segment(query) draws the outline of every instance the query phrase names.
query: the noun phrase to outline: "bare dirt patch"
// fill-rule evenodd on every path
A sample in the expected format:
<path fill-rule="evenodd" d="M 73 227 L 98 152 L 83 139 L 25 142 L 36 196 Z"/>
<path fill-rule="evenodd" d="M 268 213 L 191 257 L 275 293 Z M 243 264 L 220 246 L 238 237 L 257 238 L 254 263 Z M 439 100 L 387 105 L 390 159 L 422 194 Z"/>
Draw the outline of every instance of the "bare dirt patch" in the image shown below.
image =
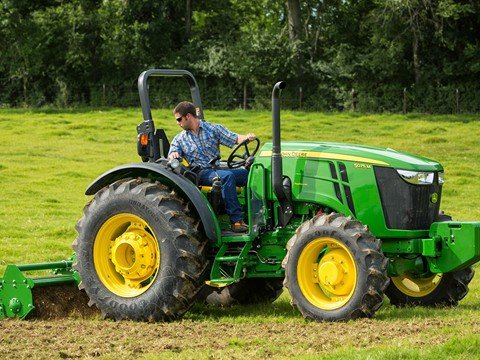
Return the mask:
<path fill-rule="evenodd" d="M 9 320 L 0 322 L 0 358 L 62 358 L 66 359 L 98 357 L 142 358 L 148 355 L 182 357 L 215 358 L 282 357 L 293 357 L 301 355 L 317 355 L 328 354 L 343 346 L 352 346 L 357 349 L 364 349 L 374 346 L 391 346 L 393 342 L 414 347 L 429 344 L 441 344 L 449 338 L 439 333 L 438 329 L 458 326 L 467 327 L 471 331 L 479 333 L 480 325 L 473 322 L 463 323 L 459 320 L 418 319 L 410 321 L 399 321 L 389 322 L 365 319 L 346 323 L 314 323 L 301 320 L 288 320 L 284 322 L 258 323 L 234 323 L 228 318 L 205 321 L 184 320 L 171 323 L 135 323 L 126 321 L 118 322 L 97 319 L 75 319 L 70 317 L 61 320 L 51 321 L 37 320 L 31 321 Z"/>
<path fill-rule="evenodd" d="M 73 315 L 77 317 L 88 318 L 100 313 L 95 306 L 89 307 L 88 304 L 89 300 L 88 297 L 84 291 L 79 291 L 76 285 L 65 285 L 42 287 L 34 287 L 32 290 L 35 308 L 28 317 L 30 319 L 53 319 L 64 318 Z"/>

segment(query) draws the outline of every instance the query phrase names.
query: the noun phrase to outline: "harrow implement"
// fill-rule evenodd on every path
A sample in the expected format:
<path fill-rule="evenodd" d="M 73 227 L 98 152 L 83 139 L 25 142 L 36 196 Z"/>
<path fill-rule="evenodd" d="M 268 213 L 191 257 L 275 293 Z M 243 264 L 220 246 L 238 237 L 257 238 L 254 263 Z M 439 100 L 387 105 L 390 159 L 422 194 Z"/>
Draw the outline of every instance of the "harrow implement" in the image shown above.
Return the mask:
<path fill-rule="evenodd" d="M 65 292 L 62 286 L 69 285 L 78 286 L 80 279 L 79 274 L 73 270 L 72 265 L 75 258 L 72 257 L 66 260 L 56 262 L 27 264 L 19 265 L 8 265 L 2 278 L 0 278 L 0 319 L 18 317 L 16 318 L 24 319 L 36 309 L 36 304 L 41 297 L 36 295 L 40 292 L 40 288 L 48 287 L 49 298 L 55 302 L 55 289 L 62 289 L 61 292 Z M 45 276 L 31 277 L 25 273 L 49 270 L 49 274 Z M 58 301 L 62 300 L 59 296 Z"/>

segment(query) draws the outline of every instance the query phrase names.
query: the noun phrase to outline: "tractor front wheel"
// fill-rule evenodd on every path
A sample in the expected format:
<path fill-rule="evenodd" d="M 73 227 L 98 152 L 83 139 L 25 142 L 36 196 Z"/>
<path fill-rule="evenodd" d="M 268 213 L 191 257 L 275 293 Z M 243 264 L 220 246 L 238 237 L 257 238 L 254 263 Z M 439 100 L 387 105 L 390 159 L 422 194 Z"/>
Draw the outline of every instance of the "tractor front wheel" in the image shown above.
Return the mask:
<path fill-rule="evenodd" d="M 397 306 L 414 305 L 435 307 L 436 306 L 456 306 L 459 300 L 463 299 L 468 292 L 468 285 L 473 278 L 474 272 L 470 266 L 465 269 L 450 273 L 438 274 L 433 274 L 427 277 L 421 278 L 416 277 L 406 274 L 396 277 L 392 277 L 390 284 L 386 290 L 385 293 L 390 300 L 390 303 Z"/>
<path fill-rule="evenodd" d="M 141 179 L 119 180 L 98 192 L 84 210 L 84 215 L 77 224 L 78 235 L 73 245 L 78 261 L 74 265 L 81 277 L 80 289 L 84 289 L 90 299 L 90 305 L 95 304 L 105 317 L 116 319 L 127 319 L 141 321 L 166 321 L 179 318 L 190 308 L 198 291 L 202 285 L 208 272 L 207 243 L 198 230 L 199 224 L 192 216 L 188 216 L 188 210 L 183 200 L 173 191 L 160 184 Z"/>
<path fill-rule="evenodd" d="M 285 279 L 284 284 L 289 290 L 292 300 L 292 304 L 298 308 L 305 318 L 320 321 L 335 321 L 352 319 L 360 317 L 371 317 L 383 302 L 383 292 L 388 283 L 388 278 L 386 274 L 387 260 L 381 251 L 381 243 L 359 222 L 346 217 L 340 214 L 333 213 L 328 215 L 320 215 L 302 224 L 287 244 L 287 255 L 282 263 L 285 269 Z"/>
<path fill-rule="evenodd" d="M 385 292 L 391 304 L 398 306 L 413 305 L 434 307 L 437 306 L 456 306 L 460 300 L 466 296 L 469 290 L 468 286 L 474 275 L 474 271 L 470 266 L 465 269 L 450 273 L 438 274 L 430 274 L 430 276 L 420 277 L 407 273 L 397 277 L 392 277 L 389 285 Z M 437 222 L 451 221 L 452 217 L 442 212 L 438 217 Z"/>

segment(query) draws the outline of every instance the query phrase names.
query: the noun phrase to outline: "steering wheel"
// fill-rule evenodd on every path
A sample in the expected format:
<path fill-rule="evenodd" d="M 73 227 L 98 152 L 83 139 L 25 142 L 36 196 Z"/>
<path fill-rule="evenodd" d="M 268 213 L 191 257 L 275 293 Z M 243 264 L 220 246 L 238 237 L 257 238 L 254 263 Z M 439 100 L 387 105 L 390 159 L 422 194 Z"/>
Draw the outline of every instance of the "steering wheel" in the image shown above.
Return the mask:
<path fill-rule="evenodd" d="M 248 158 L 255 155 L 259 149 L 260 143 L 259 139 L 255 138 L 252 142 L 256 142 L 254 150 L 252 152 L 249 148 L 248 145 L 251 141 L 247 139 L 236 145 L 236 146 L 232 151 L 227 160 L 227 166 L 230 168 L 237 168 L 241 167 L 245 165 Z M 243 154 L 237 154 L 243 146 L 245 150 Z M 241 160 L 234 160 L 239 159 Z"/>

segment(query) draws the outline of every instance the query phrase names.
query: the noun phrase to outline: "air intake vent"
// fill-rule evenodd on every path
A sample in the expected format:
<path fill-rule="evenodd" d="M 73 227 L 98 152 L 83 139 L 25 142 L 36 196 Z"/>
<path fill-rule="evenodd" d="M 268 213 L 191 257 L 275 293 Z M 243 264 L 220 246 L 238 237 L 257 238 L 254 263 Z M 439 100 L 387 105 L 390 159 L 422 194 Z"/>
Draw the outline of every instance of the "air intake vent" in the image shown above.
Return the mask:
<path fill-rule="evenodd" d="M 407 183 L 400 177 L 395 169 L 379 167 L 374 167 L 376 179 L 381 199 L 384 214 L 387 227 L 391 229 L 414 230 L 426 230 L 430 228 L 431 223 L 436 221 L 438 216 L 440 203 L 441 191 L 441 187 L 436 183 L 429 185 L 415 185 Z M 431 201 L 435 192 L 438 195 L 435 202 Z"/>

